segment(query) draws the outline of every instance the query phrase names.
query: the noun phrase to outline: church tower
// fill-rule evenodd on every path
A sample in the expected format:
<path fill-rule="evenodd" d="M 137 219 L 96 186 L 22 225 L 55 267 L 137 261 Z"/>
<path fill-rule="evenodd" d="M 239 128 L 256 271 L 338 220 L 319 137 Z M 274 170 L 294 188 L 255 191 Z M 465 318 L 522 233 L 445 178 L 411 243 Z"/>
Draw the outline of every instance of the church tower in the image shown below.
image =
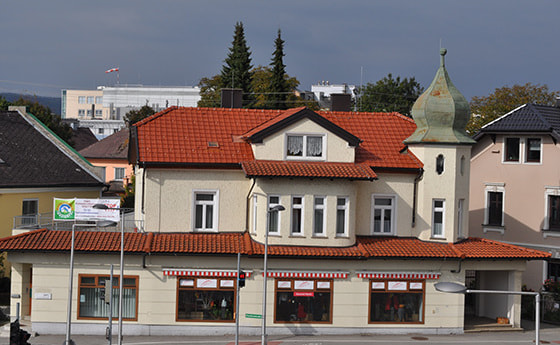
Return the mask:
<path fill-rule="evenodd" d="M 413 105 L 412 116 L 417 126 L 415 132 L 404 141 L 410 151 L 424 163 L 423 177 L 419 180 L 417 199 L 418 204 L 414 234 L 424 240 L 454 242 L 461 238 L 468 237 L 468 211 L 470 160 L 471 148 L 475 141 L 468 136 L 465 130 L 470 114 L 468 102 L 452 83 L 445 67 L 446 48 L 440 50 L 441 59 L 440 66 L 431 84 Z"/>

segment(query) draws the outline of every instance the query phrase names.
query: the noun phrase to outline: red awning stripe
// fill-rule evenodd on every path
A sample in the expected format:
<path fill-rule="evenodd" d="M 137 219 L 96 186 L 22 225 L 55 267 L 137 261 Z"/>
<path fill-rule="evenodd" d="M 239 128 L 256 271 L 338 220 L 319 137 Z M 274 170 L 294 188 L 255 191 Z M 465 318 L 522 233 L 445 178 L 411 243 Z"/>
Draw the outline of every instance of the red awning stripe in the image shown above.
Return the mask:
<path fill-rule="evenodd" d="M 268 271 L 267 274 L 268 277 L 281 278 L 324 278 L 343 279 L 347 279 L 349 272 L 306 272 L 284 271 Z M 264 271 L 262 274 L 264 275 Z"/>
<path fill-rule="evenodd" d="M 237 270 L 199 270 L 177 269 L 163 269 L 163 276 L 189 276 L 212 277 L 237 277 Z M 252 271 L 245 271 L 247 278 L 251 276 Z"/>
<path fill-rule="evenodd" d="M 399 272 L 401 273 L 393 272 L 357 272 L 358 278 L 375 279 L 439 279 L 442 273 L 426 272 Z"/>

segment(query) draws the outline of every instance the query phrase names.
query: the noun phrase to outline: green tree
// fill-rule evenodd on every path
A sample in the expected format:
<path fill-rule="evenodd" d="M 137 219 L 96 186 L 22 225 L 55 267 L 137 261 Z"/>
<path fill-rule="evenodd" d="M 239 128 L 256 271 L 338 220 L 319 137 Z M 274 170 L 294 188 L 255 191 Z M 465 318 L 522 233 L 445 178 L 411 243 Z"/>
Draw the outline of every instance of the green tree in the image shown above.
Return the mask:
<path fill-rule="evenodd" d="M 507 86 L 495 89 L 494 92 L 486 96 L 475 96 L 470 100 L 471 118 L 466 128 L 468 134 L 474 134 L 484 125 L 526 103 L 534 103 L 544 105 L 554 105 L 556 97 L 560 95 L 559 91 L 550 91 L 547 85 L 543 85 L 527 83 L 523 85 L 516 84 L 511 87 Z"/>
<path fill-rule="evenodd" d="M 155 113 L 154 109 L 149 106 L 146 104 L 139 109 L 130 111 L 125 115 L 125 120 L 127 123 L 130 128 L 134 123 L 135 123 L 142 120 L 147 117 L 151 116 Z"/>
<path fill-rule="evenodd" d="M 205 77 L 201 79 L 198 85 L 200 88 L 200 92 L 201 98 L 198 103 L 198 107 L 221 107 L 221 95 L 220 91 L 222 82 L 221 81 L 221 75 L 216 75 L 208 79 Z"/>
<path fill-rule="evenodd" d="M 281 37 L 281 30 L 278 30 L 277 38 L 275 40 L 275 50 L 273 54 L 272 62 L 269 64 L 272 68 L 272 73 L 270 81 L 269 100 L 268 105 L 274 109 L 286 109 L 290 106 L 286 103 L 289 94 L 292 90 L 288 84 L 287 75 L 285 71 L 286 67 L 283 62 L 284 52 L 284 42 Z"/>
<path fill-rule="evenodd" d="M 3 96 L 0 96 L 0 111 L 7 111 L 9 106 L 11 103 L 6 100 Z"/>
<path fill-rule="evenodd" d="M 424 89 L 415 79 L 414 77 L 401 79 L 398 75 L 395 79 L 390 72 L 387 76 L 379 80 L 375 84 L 367 83 L 363 88 L 356 88 L 359 96 L 356 106 L 357 111 L 376 112 L 390 112 L 394 111 L 409 116 L 413 105 L 416 100 L 422 93 Z"/>
<path fill-rule="evenodd" d="M 251 100 L 250 95 L 252 92 L 251 85 L 252 75 L 251 54 L 245 38 L 243 23 L 237 21 L 235 28 L 234 38 L 227 57 L 224 61 L 226 63 L 222 66 L 221 75 L 221 88 L 238 88 L 243 90 L 243 98 L 244 104 L 249 104 Z"/>
<path fill-rule="evenodd" d="M 52 112 L 50 108 L 39 104 L 37 100 L 25 99 L 21 97 L 12 104 L 15 106 L 23 106 L 27 107 L 27 111 L 32 114 L 52 131 L 68 144 L 73 145 L 71 138 L 72 138 L 73 132 L 71 127 L 65 123 L 63 123 L 60 117 Z"/>

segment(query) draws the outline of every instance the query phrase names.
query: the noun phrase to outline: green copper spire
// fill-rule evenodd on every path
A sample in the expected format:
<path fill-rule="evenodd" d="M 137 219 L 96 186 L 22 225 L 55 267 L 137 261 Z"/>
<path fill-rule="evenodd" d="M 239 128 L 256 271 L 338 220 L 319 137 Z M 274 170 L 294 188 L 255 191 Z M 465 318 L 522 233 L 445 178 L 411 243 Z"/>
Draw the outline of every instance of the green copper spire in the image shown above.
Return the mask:
<path fill-rule="evenodd" d="M 476 142 L 469 137 L 465 131 L 465 127 L 470 117 L 470 111 L 468 103 L 466 99 L 457 89 L 451 81 L 445 67 L 445 57 L 447 50 L 443 47 L 440 51 L 441 59 L 440 66 L 431 84 L 425 92 L 418 98 L 414 104 L 411 112 L 413 118 L 417 125 L 417 129 L 410 137 L 405 140 L 405 144 L 421 143 L 458 144 L 473 144 Z"/>

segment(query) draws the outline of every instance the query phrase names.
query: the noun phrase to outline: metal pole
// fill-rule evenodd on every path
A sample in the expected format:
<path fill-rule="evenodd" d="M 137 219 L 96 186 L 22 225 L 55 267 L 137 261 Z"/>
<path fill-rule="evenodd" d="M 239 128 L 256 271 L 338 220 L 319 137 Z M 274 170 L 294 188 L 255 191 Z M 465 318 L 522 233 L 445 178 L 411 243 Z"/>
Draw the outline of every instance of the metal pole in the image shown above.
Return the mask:
<path fill-rule="evenodd" d="M 124 276 L 123 278 L 124 254 L 124 212 L 118 211 L 121 212 L 121 237 L 120 260 L 120 267 L 119 290 L 119 304 L 118 327 L 118 345 L 122 345 L 122 316 L 123 282 Z"/>
<path fill-rule="evenodd" d="M 535 296 L 535 301 L 536 305 L 535 310 L 535 344 L 538 345 L 540 344 L 540 293 L 537 292 Z"/>
<path fill-rule="evenodd" d="M 240 252 L 238 252 L 237 257 L 237 282 L 236 293 L 235 314 L 236 325 L 235 340 L 235 345 L 239 345 L 239 305 L 240 295 L 239 297 L 240 289 L 239 285 L 240 267 Z"/>
<path fill-rule="evenodd" d="M 268 234 L 269 228 L 268 230 L 270 219 L 270 212 L 271 211 L 267 210 L 267 222 L 265 228 L 265 240 L 264 259 L 263 282 L 263 291 L 262 314 L 261 337 L 261 345 L 267 345 L 266 324 L 266 317 L 267 283 L 267 263 L 268 241 Z"/>
<path fill-rule="evenodd" d="M 75 224 L 72 225 L 71 240 L 71 246 L 69 275 L 68 294 L 67 314 L 66 331 L 66 335 L 64 345 L 70 345 L 74 342 L 70 339 L 71 335 L 71 327 L 72 305 L 73 279 L 74 259 L 75 234 Z"/>
<path fill-rule="evenodd" d="M 107 293 L 109 294 L 109 307 L 108 324 L 109 322 L 107 335 L 108 337 L 108 345 L 112 345 L 112 311 L 113 305 L 112 301 L 113 293 L 112 295 L 113 285 L 113 264 L 111 264 L 110 269 L 110 288 L 108 292 L 107 291 L 104 293 L 108 294 Z"/>

